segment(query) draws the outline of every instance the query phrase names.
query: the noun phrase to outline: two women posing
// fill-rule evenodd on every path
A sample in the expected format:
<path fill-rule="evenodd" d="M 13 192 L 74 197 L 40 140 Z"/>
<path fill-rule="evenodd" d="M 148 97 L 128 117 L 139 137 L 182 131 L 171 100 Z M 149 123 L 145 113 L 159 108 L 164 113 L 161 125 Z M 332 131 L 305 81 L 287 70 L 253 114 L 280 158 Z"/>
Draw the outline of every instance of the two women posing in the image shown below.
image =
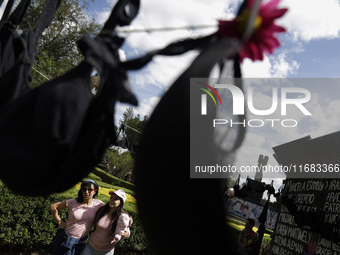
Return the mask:
<path fill-rule="evenodd" d="M 117 241 L 123 237 L 127 237 L 131 234 L 129 228 L 132 223 L 132 218 L 122 209 L 127 196 L 123 190 L 112 191 L 108 193 L 112 196 L 107 204 L 94 198 L 98 196 L 99 185 L 94 180 L 86 180 L 81 185 L 77 198 L 71 199 L 53 204 L 50 208 L 53 217 L 57 222 L 60 227 L 49 249 L 49 253 L 53 255 L 79 255 L 82 251 L 82 255 L 112 255 Z M 69 219 L 65 222 L 61 220 L 58 211 L 66 208 L 69 209 Z M 95 229 L 91 235 L 85 247 L 85 243 L 88 238 L 88 234 L 93 225 Z"/>

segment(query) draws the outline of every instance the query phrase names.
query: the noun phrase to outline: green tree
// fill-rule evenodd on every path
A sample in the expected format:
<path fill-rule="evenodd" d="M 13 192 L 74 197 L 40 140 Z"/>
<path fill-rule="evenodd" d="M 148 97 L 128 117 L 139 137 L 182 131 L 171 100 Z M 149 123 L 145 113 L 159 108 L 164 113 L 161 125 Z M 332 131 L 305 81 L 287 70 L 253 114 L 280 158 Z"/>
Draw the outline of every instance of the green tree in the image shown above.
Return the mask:
<path fill-rule="evenodd" d="M 128 108 L 123 114 L 123 119 L 120 123 L 125 125 L 124 131 L 128 141 L 132 144 L 138 144 L 146 125 L 147 125 L 148 120 L 148 116 L 146 115 L 142 121 L 141 118 L 139 114 L 135 115 L 134 112 L 133 108 Z"/>
<path fill-rule="evenodd" d="M 118 150 L 116 149 L 112 149 L 108 148 L 106 152 L 104 159 L 106 165 L 107 171 L 108 172 L 116 177 L 121 179 L 128 180 L 132 176 L 132 172 L 134 168 L 134 160 L 129 151 L 124 152 L 120 154 Z"/>
<path fill-rule="evenodd" d="M 43 33 L 39 41 L 39 46 L 31 73 L 32 77 L 31 87 L 35 87 L 48 80 L 60 76 L 80 63 L 84 59 L 77 47 L 76 43 L 83 35 L 87 34 L 93 36 L 98 34 L 100 30 L 100 26 L 95 24 L 94 20 L 89 18 L 85 11 L 94 0 L 63 0 L 60 5 L 49 27 Z M 24 20 L 17 30 L 21 31 L 35 28 L 46 0 L 32 0 L 25 15 Z"/>
<path fill-rule="evenodd" d="M 230 173 L 228 178 L 226 180 L 226 186 L 229 188 L 235 187 L 233 186 L 236 184 L 238 177 L 235 173 Z"/>

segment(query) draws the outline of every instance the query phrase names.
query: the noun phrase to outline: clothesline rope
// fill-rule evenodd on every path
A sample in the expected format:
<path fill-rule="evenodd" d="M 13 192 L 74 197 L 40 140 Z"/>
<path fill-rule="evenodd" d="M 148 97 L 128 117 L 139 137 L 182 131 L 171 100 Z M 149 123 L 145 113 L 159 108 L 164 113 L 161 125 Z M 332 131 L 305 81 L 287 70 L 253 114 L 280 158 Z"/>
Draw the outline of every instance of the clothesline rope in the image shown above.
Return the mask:
<path fill-rule="evenodd" d="M 139 133 L 142 134 L 141 132 L 127 125 L 123 122 L 122 121 L 118 121 L 122 124 L 124 124 L 124 126 L 125 126 L 133 130 L 134 131 Z"/>
<path fill-rule="evenodd" d="M 32 66 L 33 71 L 34 70 L 45 78 L 50 81 L 50 79 L 42 73 L 36 69 Z"/>
<path fill-rule="evenodd" d="M 216 27 L 217 29 L 218 25 L 216 24 L 212 24 L 210 25 L 198 25 L 178 27 L 170 27 L 152 28 L 142 28 L 136 29 L 132 26 L 127 27 L 129 28 L 123 29 L 117 29 L 112 32 L 116 34 L 118 33 L 122 33 L 141 32 L 152 32 L 171 31 L 182 30 L 193 29 L 191 30 L 198 29 L 212 28 Z M 102 31 L 105 33 L 111 33 L 112 31 L 113 30 L 110 30 L 106 31 Z"/>

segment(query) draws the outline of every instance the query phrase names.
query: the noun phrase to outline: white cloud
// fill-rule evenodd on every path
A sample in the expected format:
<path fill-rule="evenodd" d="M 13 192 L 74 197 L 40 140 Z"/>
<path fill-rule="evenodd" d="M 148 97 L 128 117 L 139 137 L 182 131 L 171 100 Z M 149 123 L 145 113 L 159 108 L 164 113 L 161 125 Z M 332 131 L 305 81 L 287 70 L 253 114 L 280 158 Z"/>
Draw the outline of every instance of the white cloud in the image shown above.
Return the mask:
<path fill-rule="evenodd" d="M 297 61 L 293 60 L 290 62 L 287 61 L 284 52 L 277 56 L 279 57 L 274 57 L 272 58 L 274 63 L 272 67 L 272 77 L 278 78 L 282 78 L 287 77 L 288 74 L 295 74 L 296 72 L 299 68 L 300 64 L 297 63 Z"/>
<path fill-rule="evenodd" d="M 126 57 L 125 53 L 122 49 L 118 49 L 119 57 L 121 61 L 126 61 Z"/>
<path fill-rule="evenodd" d="M 263 61 L 256 61 L 254 62 L 249 59 L 244 59 L 244 63 L 242 65 L 242 73 L 244 78 L 284 78 L 291 74 L 295 74 L 299 68 L 300 64 L 294 60 L 287 60 L 286 54 L 282 53 L 277 56 L 271 56 L 269 57 L 265 56 Z"/>
<path fill-rule="evenodd" d="M 271 72 L 272 66 L 268 57 L 266 56 L 265 56 L 263 61 L 257 61 L 253 62 L 252 60 L 248 59 L 244 59 L 242 65 L 241 64 L 242 70 L 242 77 L 247 78 L 270 78 L 271 76 Z"/>
<path fill-rule="evenodd" d="M 7 4 L 8 0 L 4 0 L 4 1 L 0 7 L 0 19 L 1 19 L 5 8 Z"/>
<path fill-rule="evenodd" d="M 340 100 L 325 100 L 324 96 L 320 96 L 320 95 L 316 93 L 312 93 L 312 101 L 308 104 L 308 108 L 312 114 L 312 120 L 309 125 L 305 125 L 304 134 L 301 134 L 301 136 L 311 135 L 312 139 L 330 133 L 339 131 L 339 121 L 338 116 L 340 116 Z"/>
<path fill-rule="evenodd" d="M 116 4 L 118 0 L 107 0 L 107 3 L 112 7 Z"/>
<path fill-rule="evenodd" d="M 107 20 L 109 17 L 111 13 L 112 9 L 106 8 L 105 8 L 101 11 L 94 11 L 95 15 L 96 13 L 95 19 L 98 24 L 104 25 L 104 24 Z"/>
<path fill-rule="evenodd" d="M 139 88 L 146 88 L 151 84 L 163 89 L 167 90 L 167 89 L 177 78 L 190 64 L 197 54 L 194 50 L 186 53 L 179 56 L 165 57 L 167 56 L 155 56 L 152 62 L 151 62 L 141 71 L 136 75 L 136 79 L 135 84 Z"/>
<path fill-rule="evenodd" d="M 154 78 L 150 73 L 144 72 L 145 73 L 141 73 L 137 74 L 135 80 L 134 85 L 135 85 L 139 88 L 146 89 L 149 83 L 150 84 L 157 86 L 161 88 L 164 86 L 154 79 Z"/>
<path fill-rule="evenodd" d="M 296 53 L 300 53 L 305 51 L 304 47 L 304 43 L 300 42 L 302 41 L 296 41 L 298 42 L 294 42 L 293 49 L 292 47 L 291 51 Z M 282 44 L 282 47 L 284 47 L 284 44 Z"/>
<path fill-rule="evenodd" d="M 117 113 L 115 117 L 116 118 L 115 121 L 121 120 L 123 117 L 123 115 L 122 115 L 126 110 L 128 108 L 133 108 L 134 112 L 135 115 L 139 114 L 141 119 L 143 119 L 146 114 L 149 118 L 157 105 L 161 98 L 159 97 L 153 96 L 153 97 L 142 99 L 138 107 L 134 107 L 129 105 L 119 103 L 116 105 Z"/>
<path fill-rule="evenodd" d="M 146 115 L 148 115 L 150 117 L 154 109 L 155 109 L 161 98 L 159 97 L 151 97 L 151 98 L 144 100 L 141 104 L 140 102 L 140 106 L 135 108 L 134 109 L 136 113 L 137 114 L 138 114 L 142 117 L 144 117 Z"/>
<path fill-rule="evenodd" d="M 187 29 L 181 30 L 160 32 L 144 33 L 131 33 L 127 39 L 127 41 L 132 48 L 139 48 L 145 51 L 161 48 L 176 40 L 183 39 L 189 37 L 205 34 L 205 35 L 213 33 L 217 28 L 217 23 L 216 18 L 225 18 L 233 16 L 228 7 L 235 8 L 237 1 L 232 1 L 228 2 L 217 0 L 209 1 L 209 3 L 205 1 L 190 0 L 174 1 L 167 1 L 147 0 L 140 6 L 140 10 L 139 14 L 133 22 L 133 27 L 140 29 L 153 28 L 160 28 L 187 27 L 199 25 L 212 25 L 212 28 L 208 29 L 201 29 L 193 30 Z"/>
<path fill-rule="evenodd" d="M 241 167 L 246 167 L 248 166 L 256 169 L 258 162 L 259 155 L 267 156 L 269 157 L 268 164 L 272 166 L 277 166 L 278 164 L 272 156 L 273 152 L 270 147 L 266 146 L 270 137 L 270 136 L 261 135 L 253 133 L 250 130 L 246 135 L 243 145 L 237 152 L 237 158 L 236 165 L 237 169 L 241 169 Z M 249 176 L 250 178 L 254 178 L 255 172 L 245 172 L 240 175 L 243 177 Z M 266 176 L 270 177 L 281 178 L 285 176 L 283 174 L 271 175 L 264 173 L 263 177 L 265 178 Z"/>
<path fill-rule="evenodd" d="M 288 12 L 277 22 L 286 28 L 294 40 L 302 39 L 303 41 L 307 41 L 324 38 L 329 39 L 339 37 L 340 23 L 340 5 L 338 1 L 330 0 L 323 0 L 322 3 L 318 0 L 282 0 L 279 7 L 288 7 Z"/>

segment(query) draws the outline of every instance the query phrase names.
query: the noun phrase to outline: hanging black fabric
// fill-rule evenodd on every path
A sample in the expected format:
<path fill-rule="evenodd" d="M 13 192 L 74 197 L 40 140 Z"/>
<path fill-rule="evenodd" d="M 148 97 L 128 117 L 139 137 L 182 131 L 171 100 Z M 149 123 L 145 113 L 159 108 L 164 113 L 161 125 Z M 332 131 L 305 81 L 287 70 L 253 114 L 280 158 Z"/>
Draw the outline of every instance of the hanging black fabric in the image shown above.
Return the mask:
<path fill-rule="evenodd" d="M 7 4 L 0 22 L 0 95 L 0 109 L 9 102 L 20 96 L 22 94 L 29 90 L 28 82 L 29 72 L 28 68 L 24 65 L 29 63 L 28 49 L 27 42 L 31 33 L 25 33 L 21 38 L 17 33 L 13 25 L 19 25 L 22 19 L 18 18 L 12 20 L 12 15 L 9 19 L 10 12 L 13 5 L 14 1 L 10 0 Z M 27 7 L 27 5 L 21 5 L 26 2 L 29 3 L 30 1 L 23 0 L 18 7 Z M 12 14 L 15 16 L 22 17 L 26 9 L 21 10 L 22 15 L 17 15 L 18 12 Z"/>
<path fill-rule="evenodd" d="M 9 1 L 7 5 L 3 16 L 0 22 L 0 104 L 0 110 L 6 105 L 28 92 L 31 91 L 31 87 L 29 86 L 31 66 L 35 57 L 38 45 L 38 40 L 44 30 L 50 23 L 60 3 L 60 0 L 48 0 L 45 5 L 41 15 L 37 26 L 35 30 L 31 30 L 25 31 L 19 36 L 15 29 L 15 26 L 20 24 L 31 0 L 22 0 L 10 17 L 9 14 L 14 1 Z"/>
<path fill-rule="evenodd" d="M 119 131 L 116 137 L 116 141 L 114 145 L 117 146 L 118 146 L 124 149 L 130 149 L 130 144 L 126 137 L 124 130 L 125 132 L 125 125 L 123 124 L 122 123 L 119 129 Z M 121 131 L 122 133 L 122 139 L 118 141 L 117 140 L 120 133 Z"/>
<path fill-rule="evenodd" d="M 228 41 L 217 40 L 203 46 L 203 50 L 186 71 L 179 77 L 162 98 L 151 116 L 141 138 L 136 156 L 135 182 L 136 196 L 138 203 L 138 208 L 144 230 L 156 254 L 226 254 L 230 249 L 228 240 L 232 240 L 228 233 L 228 227 L 225 223 L 223 189 L 225 184 L 223 180 L 215 179 L 190 179 L 189 175 L 190 145 L 190 117 L 190 77 L 208 77 L 213 66 L 224 58 L 235 54 L 235 50 L 230 50 L 231 46 Z M 207 130 L 198 145 L 206 149 L 206 153 L 215 153 L 218 149 L 214 147 L 207 148 L 205 139 L 212 140 L 210 127 L 206 126 Z M 184 226 L 188 233 L 178 234 L 178 226 Z M 168 240 L 176 239 L 170 246 Z M 155 211 L 155 202 L 158 206 Z"/>
<path fill-rule="evenodd" d="M 130 152 L 132 156 L 134 156 L 137 150 L 138 144 L 133 144 L 129 142 L 126 136 L 124 131 L 125 127 L 125 125 L 123 124 L 121 124 L 118 134 L 116 135 L 116 139 L 115 143 L 110 146 L 118 146 L 124 149 L 128 149 Z M 118 141 L 117 139 L 118 139 L 120 132 L 122 132 L 122 139 Z"/>
<path fill-rule="evenodd" d="M 130 90 L 125 71 L 119 67 L 118 49 L 125 39 L 104 34 L 94 39 L 86 36 L 80 40 L 79 46 L 86 60 L 78 66 L 64 75 L 42 85 L 18 98 L 4 107 L 0 113 L 0 163 L 2 167 L 0 174 L 0 179 L 13 190 L 24 195 L 44 195 L 65 190 L 73 186 L 80 180 L 87 175 L 100 160 L 106 148 L 111 144 L 115 137 L 113 121 L 114 104 L 121 97 L 135 106 L 138 102 Z M 108 26 L 114 28 L 122 19 L 125 23 L 132 20 L 138 12 L 139 0 L 120 0 L 113 10 L 111 16 L 116 16 Z M 90 91 L 90 76 L 93 66 L 98 70 L 101 78 L 99 89 L 94 98 Z M 120 8 L 129 5 L 132 12 L 126 13 L 126 8 Z"/>

